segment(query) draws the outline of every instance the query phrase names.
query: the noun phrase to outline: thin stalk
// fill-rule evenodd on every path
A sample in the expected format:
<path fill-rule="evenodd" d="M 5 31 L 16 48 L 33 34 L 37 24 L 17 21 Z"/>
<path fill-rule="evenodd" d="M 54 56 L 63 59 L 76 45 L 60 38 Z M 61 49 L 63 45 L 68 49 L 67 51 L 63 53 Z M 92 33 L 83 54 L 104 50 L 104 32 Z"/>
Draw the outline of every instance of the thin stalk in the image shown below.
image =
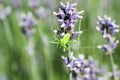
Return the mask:
<path fill-rule="evenodd" d="M 116 80 L 115 78 L 115 74 L 114 65 L 114 60 L 111 52 L 110 54 L 110 59 L 112 68 L 113 74 L 113 79 Z"/>
<path fill-rule="evenodd" d="M 78 32 L 79 30 L 78 41 L 78 45 L 80 45 L 80 34 L 81 22 L 81 18 L 79 21 L 79 25 Z"/>
<path fill-rule="evenodd" d="M 72 72 L 70 72 L 69 75 L 69 80 L 72 80 Z"/>
<path fill-rule="evenodd" d="M 7 19 L 4 19 L 3 22 L 5 33 L 7 41 L 10 46 L 13 46 L 13 39 L 10 27 Z"/>
<path fill-rule="evenodd" d="M 69 56 L 68 54 L 70 60 L 71 58 L 71 49 L 69 45 L 68 50 Z M 69 72 L 69 80 L 72 80 L 72 72 Z"/>

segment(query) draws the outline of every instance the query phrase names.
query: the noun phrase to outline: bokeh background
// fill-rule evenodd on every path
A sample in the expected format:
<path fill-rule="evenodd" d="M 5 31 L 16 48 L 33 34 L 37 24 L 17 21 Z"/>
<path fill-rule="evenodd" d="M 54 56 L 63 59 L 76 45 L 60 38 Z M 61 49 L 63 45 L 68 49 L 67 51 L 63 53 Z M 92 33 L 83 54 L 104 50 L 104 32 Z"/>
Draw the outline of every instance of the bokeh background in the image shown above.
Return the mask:
<path fill-rule="evenodd" d="M 52 29 L 56 29 L 60 26 L 57 20 L 56 16 L 53 15 L 52 12 L 55 11 L 57 12 L 59 7 L 60 7 L 60 2 L 66 3 L 68 1 L 62 0 L 39 0 L 38 1 L 40 1 L 35 4 L 39 4 L 37 9 L 32 9 L 29 5 L 29 0 L 0 0 L 0 9 L 4 8 L 10 6 L 12 10 L 11 11 L 9 15 L 4 19 L 0 19 L 0 80 L 68 80 L 68 71 L 67 71 L 63 62 L 61 58 L 61 55 L 65 55 L 67 54 L 57 47 L 57 45 L 51 44 L 49 43 L 53 40 L 53 36 L 54 34 L 52 30 Z M 114 20 L 115 20 L 116 24 L 120 25 L 120 0 L 69 0 L 70 4 L 76 2 L 77 4 L 77 8 L 80 12 L 80 10 L 84 10 L 85 11 L 83 17 L 81 25 L 81 29 L 84 33 L 80 36 L 80 40 L 79 53 L 78 51 L 74 51 L 76 56 L 81 53 L 85 54 L 86 57 L 90 56 L 89 55 L 93 56 L 94 59 L 100 61 L 98 62 L 102 65 L 104 64 L 108 66 L 109 70 L 111 70 L 110 62 L 110 58 L 101 50 L 97 49 L 97 45 L 104 44 L 104 40 L 100 34 L 96 29 L 97 21 L 97 16 L 99 16 L 103 17 L 105 14 L 109 16 Z M 21 13 L 25 13 L 27 14 L 28 12 L 32 12 L 35 19 L 37 23 L 36 24 L 33 28 L 34 28 L 35 32 L 32 36 L 32 38 L 27 38 L 22 31 L 20 25 L 20 15 Z M 113 55 L 115 64 L 119 66 L 120 68 L 120 46 L 118 43 L 118 47 L 115 50 Z M 40 10 L 39 15 L 40 16 L 36 16 L 34 12 L 39 9 Z M 118 40 L 120 40 L 120 34 L 118 33 L 115 35 Z M 78 28 L 78 22 L 76 25 L 76 31 Z M 37 0 L 32 0 L 30 1 L 36 2 Z M 1 15 L 2 10 L 0 10 L 0 17 Z"/>

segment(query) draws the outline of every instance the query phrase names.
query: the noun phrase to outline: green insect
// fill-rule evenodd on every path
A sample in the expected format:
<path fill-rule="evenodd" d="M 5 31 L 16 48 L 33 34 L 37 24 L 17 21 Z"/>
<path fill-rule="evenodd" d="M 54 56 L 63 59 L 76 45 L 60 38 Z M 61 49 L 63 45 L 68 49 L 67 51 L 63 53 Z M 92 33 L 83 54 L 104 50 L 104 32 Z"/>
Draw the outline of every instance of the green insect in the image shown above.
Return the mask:
<path fill-rule="evenodd" d="M 59 39 L 54 36 L 54 41 L 51 41 L 51 43 L 55 44 L 59 44 L 58 45 L 61 49 L 62 47 L 64 51 L 68 50 L 68 47 L 71 42 L 70 39 L 71 36 L 70 33 L 66 33 L 63 37 L 64 38 Z"/>

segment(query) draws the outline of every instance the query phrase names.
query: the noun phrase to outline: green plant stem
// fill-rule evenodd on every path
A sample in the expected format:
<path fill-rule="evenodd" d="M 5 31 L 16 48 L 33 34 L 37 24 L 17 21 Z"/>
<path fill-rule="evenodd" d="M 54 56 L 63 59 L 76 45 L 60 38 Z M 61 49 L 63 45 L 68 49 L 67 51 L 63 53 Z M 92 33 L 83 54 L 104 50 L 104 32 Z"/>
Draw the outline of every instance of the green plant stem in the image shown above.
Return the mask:
<path fill-rule="evenodd" d="M 78 41 L 78 47 L 80 44 L 80 32 L 81 24 L 81 20 L 79 20 L 79 25 L 78 32 L 79 30 Z"/>
<path fill-rule="evenodd" d="M 116 80 L 115 78 L 115 74 L 114 65 L 114 60 L 111 52 L 110 55 L 109 54 L 111 63 L 113 74 L 113 79 Z"/>
<path fill-rule="evenodd" d="M 4 19 L 3 22 L 5 33 L 7 41 L 10 46 L 13 46 L 13 39 L 10 27 L 7 19 Z"/>
<path fill-rule="evenodd" d="M 69 80 L 72 80 L 72 72 L 70 72 L 69 75 Z"/>

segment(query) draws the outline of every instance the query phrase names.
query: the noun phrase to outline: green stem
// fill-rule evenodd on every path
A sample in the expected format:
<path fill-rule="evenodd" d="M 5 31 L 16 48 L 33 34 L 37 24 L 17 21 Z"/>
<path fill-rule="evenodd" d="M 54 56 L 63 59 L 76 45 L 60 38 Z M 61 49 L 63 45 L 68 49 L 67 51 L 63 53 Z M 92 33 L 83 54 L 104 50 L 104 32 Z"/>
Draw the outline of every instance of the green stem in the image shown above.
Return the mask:
<path fill-rule="evenodd" d="M 78 41 L 78 45 L 80 45 L 80 34 L 81 22 L 81 18 L 79 21 L 79 25 L 78 32 L 79 30 Z"/>
<path fill-rule="evenodd" d="M 7 41 L 10 46 L 13 46 L 13 39 L 10 27 L 7 19 L 4 19 L 3 22 L 5 33 Z"/>
<path fill-rule="evenodd" d="M 72 80 L 72 72 L 70 72 L 69 75 L 69 80 Z"/>
<path fill-rule="evenodd" d="M 116 80 L 115 78 L 115 74 L 114 65 L 114 60 L 111 52 L 110 54 L 110 59 L 112 68 L 113 74 L 113 79 Z"/>

